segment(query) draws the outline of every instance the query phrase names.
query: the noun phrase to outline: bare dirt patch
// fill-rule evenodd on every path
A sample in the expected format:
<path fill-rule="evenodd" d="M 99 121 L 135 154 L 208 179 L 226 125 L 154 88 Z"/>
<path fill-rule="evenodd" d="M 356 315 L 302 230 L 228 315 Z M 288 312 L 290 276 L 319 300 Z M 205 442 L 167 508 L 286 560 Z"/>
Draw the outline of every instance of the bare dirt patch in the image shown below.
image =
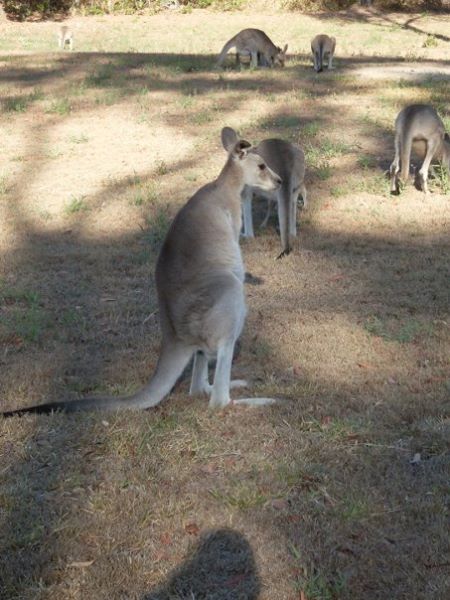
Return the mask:
<path fill-rule="evenodd" d="M 196 11 L 189 15 L 73 19 L 76 52 L 56 52 L 55 23 L 0 23 L 1 134 L 3 150 L 0 160 L 0 356 L 2 409 L 95 392 L 128 393 L 148 378 L 158 357 L 159 336 L 153 272 L 158 249 L 173 215 L 194 191 L 217 174 L 225 158 L 219 139 L 222 125 L 236 126 L 251 142 L 278 135 L 305 148 L 310 208 L 299 215 L 299 237 L 292 255 L 276 262 L 279 245 L 275 219 L 251 241 L 242 241 L 246 267 L 264 283 L 247 287 L 249 313 L 233 375 L 252 379 L 254 394 L 279 397 L 280 404 L 261 411 L 234 407 L 219 414 L 206 411 L 206 398 L 188 398 L 186 379 L 160 407 L 144 414 L 31 417 L 0 422 L 0 586 L 6 599 L 129 598 L 260 598 L 265 599 L 444 598 L 448 596 L 449 337 L 448 280 L 449 183 L 445 176 L 434 179 L 428 199 L 410 184 L 399 197 L 390 197 L 385 172 L 393 156 L 393 121 L 400 108 L 413 101 L 433 103 L 449 128 L 448 75 L 450 20 L 398 14 L 388 20 L 370 11 L 338 15 L 218 14 Z M 278 44 L 289 42 L 292 55 L 285 70 L 213 71 L 214 60 L 225 40 L 248 25 L 265 29 Z M 338 37 L 336 69 L 316 76 L 309 55 L 309 39 L 323 30 Z M 223 559 L 223 571 L 210 567 Z"/>

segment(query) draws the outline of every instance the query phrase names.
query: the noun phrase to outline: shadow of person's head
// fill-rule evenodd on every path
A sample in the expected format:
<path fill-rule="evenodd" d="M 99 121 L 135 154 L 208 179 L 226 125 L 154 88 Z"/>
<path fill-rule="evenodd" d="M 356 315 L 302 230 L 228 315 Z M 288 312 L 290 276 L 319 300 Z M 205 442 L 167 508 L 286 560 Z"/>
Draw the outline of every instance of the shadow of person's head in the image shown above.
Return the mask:
<path fill-rule="evenodd" d="M 161 585 L 144 596 L 143 600 L 256 600 L 260 591 L 260 583 L 252 550 L 245 537 L 238 532 L 231 529 L 219 529 L 210 531 L 202 535 L 197 545 L 193 547 L 189 555 L 183 563 L 175 569 Z"/>

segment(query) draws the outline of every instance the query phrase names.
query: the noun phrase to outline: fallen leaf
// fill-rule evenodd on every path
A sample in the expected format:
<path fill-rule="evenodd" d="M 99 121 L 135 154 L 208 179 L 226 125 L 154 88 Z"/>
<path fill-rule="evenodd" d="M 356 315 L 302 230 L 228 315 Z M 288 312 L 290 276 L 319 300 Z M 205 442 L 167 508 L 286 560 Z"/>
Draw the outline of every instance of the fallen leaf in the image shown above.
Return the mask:
<path fill-rule="evenodd" d="M 362 363 L 357 363 L 357 366 L 364 369 L 373 369 L 373 366 L 369 364 L 361 362 Z"/>
<path fill-rule="evenodd" d="M 76 561 L 72 562 L 67 565 L 68 567 L 79 568 L 85 568 L 90 566 L 93 564 L 94 560 L 89 560 L 91 561 Z"/>
<path fill-rule="evenodd" d="M 188 534 L 193 535 L 198 535 L 200 529 L 196 523 L 190 523 L 185 526 L 185 530 Z"/>
<path fill-rule="evenodd" d="M 345 279 L 345 276 L 341 274 L 336 274 L 328 279 L 328 281 L 333 282 L 339 281 Z"/>
<path fill-rule="evenodd" d="M 296 523 L 302 520 L 302 515 L 298 514 L 294 514 L 296 515 L 289 515 L 287 518 L 288 521 L 292 523 Z"/>
<path fill-rule="evenodd" d="M 224 584 L 228 587 L 234 587 L 242 582 L 246 580 L 247 575 L 245 574 L 236 574 L 228 579 Z"/>
<path fill-rule="evenodd" d="M 169 545 L 172 543 L 172 539 L 170 535 L 168 533 L 164 533 L 160 535 L 160 542 L 164 545 Z"/>
<path fill-rule="evenodd" d="M 276 499 L 272 500 L 271 504 L 274 509 L 279 510 L 283 510 L 289 508 L 289 504 L 287 500 L 286 499 L 278 498 L 280 499 Z"/>

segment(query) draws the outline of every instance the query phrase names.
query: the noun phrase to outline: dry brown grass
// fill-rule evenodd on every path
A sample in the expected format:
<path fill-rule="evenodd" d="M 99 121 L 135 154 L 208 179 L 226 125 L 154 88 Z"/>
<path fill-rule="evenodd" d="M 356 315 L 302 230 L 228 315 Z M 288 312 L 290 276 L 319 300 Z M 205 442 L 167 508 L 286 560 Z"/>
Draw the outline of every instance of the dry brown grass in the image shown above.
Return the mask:
<path fill-rule="evenodd" d="M 235 407 L 218 414 L 207 411 L 205 398 L 188 398 L 185 380 L 158 409 L 140 414 L 28 417 L 0 422 L 0 597 L 10 600 L 93 598 L 318 600 L 407 598 L 443 600 L 448 594 L 449 355 L 448 272 L 449 195 L 437 181 L 427 199 L 411 185 L 398 197 L 390 197 L 383 173 L 393 156 L 393 119 L 400 108 L 414 100 L 434 103 L 449 124 L 448 86 L 450 50 L 444 38 L 425 46 L 426 34 L 372 18 L 368 21 L 284 15 L 221 15 L 195 12 L 191 15 L 76 19 L 78 53 L 55 53 L 54 24 L 0 24 L 2 154 L 0 160 L 0 284 L 1 396 L 3 409 L 95 391 L 122 393 L 138 387 L 149 377 L 157 358 L 159 338 L 152 272 L 159 245 L 172 215 L 198 187 L 216 175 L 225 158 L 218 139 L 222 125 L 233 125 L 253 141 L 275 135 L 301 143 L 307 153 L 310 209 L 300 215 L 299 238 L 292 256 L 275 262 L 279 240 L 273 224 L 242 246 L 247 268 L 264 282 L 247 288 L 249 313 L 233 375 L 252 379 L 255 393 L 281 398 L 280 404 L 261 411 Z M 223 41 L 246 25 L 264 28 L 279 44 L 289 40 L 294 55 L 284 71 L 214 72 L 211 67 Z M 307 55 L 309 37 L 323 29 L 339 39 L 335 72 L 315 76 Z M 417 18 L 414 27 L 450 37 L 450 20 Z"/>

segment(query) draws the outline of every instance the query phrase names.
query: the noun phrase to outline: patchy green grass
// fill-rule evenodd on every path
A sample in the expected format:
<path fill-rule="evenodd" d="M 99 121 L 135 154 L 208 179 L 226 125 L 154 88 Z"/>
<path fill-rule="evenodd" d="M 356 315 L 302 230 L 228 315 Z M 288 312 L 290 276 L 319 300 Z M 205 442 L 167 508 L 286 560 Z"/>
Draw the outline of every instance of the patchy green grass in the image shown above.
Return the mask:
<path fill-rule="evenodd" d="M 72 107 L 70 100 L 67 98 L 59 98 L 59 99 L 52 101 L 48 107 L 47 106 L 46 112 L 50 114 L 57 114 L 61 116 L 65 116 L 71 113 Z"/>
<path fill-rule="evenodd" d="M 5 112 L 16 113 L 22 113 L 26 112 L 29 107 L 34 103 L 44 98 L 44 95 L 42 91 L 37 88 L 30 93 L 22 95 L 6 97 L 6 98 L 0 100 L 2 108 Z"/>
<path fill-rule="evenodd" d="M 20 347 L 23 343 L 28 342 L 36 343 L 40 341 L 44 332 L 50 324 L 49 314 L 42 308 L 39 296 L 36 292 L 7 287 L 2 284 L 0 287 L 0 305 L 2 308 L 0 315 L 0 338 L 13 343 L 15 347 Z"/>
<path fill-rule="evenodd" d="M 394 319 L 381 319 L 376 316 L 368 318 L 364 326 L 367 331 L 371 334 L 385 339 L 389 341 L 395 341 L 401 343 L 409 343 L 418 339 L 418 337 L 432 336 L 434 328 L 432 323 L 423 323 L 411 318 L 402 322 Z"/>
<path fill-rule="evenodd" d="M 83 144 L 88 142 L 89 140 L 88 136 L 84 134 L 75 134 L 77 135 L 73 135 L 69 136 L 69 141 L 74 144 Z"/>
<path fill-rule="evenodd" d="M 72 197 L 68 204 L 66 205 L 65 210 L 65 214 L 70 215 L 75 214 L 80 212 L 89 210 L 89 207 L 86 201 L 86 196 L 81 196 L 79 197 Z"/>

